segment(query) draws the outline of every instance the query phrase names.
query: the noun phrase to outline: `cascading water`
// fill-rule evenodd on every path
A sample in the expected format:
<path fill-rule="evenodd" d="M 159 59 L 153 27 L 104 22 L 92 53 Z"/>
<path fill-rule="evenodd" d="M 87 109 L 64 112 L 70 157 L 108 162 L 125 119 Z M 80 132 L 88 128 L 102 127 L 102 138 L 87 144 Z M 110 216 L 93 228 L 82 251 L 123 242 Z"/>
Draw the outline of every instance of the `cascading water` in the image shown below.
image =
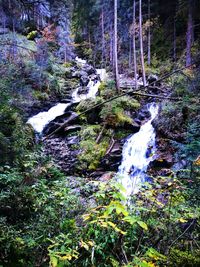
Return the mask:
<path fill-rule="evenodd" d="M 148 106 L 148 109 L 151 115 L 151 119 L 147 121 L 144 125 L 142 125 L 139 132 L 135 134 L 128 138 L 123 148 L 122 155 L 122 162 L 119 168 L 118 172 L 118 176 L 122 184 L 126 191 L 126 195 L 129 196 L 138 192 L 141 183 L 144 183 L 147 177 L 146 173 L 149 163 L 153 160 L 155 151 L 155 133 L 154 129 L 152 125 L 152 120 L 157 116 L 158 112 L 158 105 L 153 103 Z"/>
<path fill-rule="evenodd" d="M 98 89 L 100 85 L 100 81 L 96 81 L 90 80 L 87 86 L 88 90 L 89 91 L 85 94 L 79 94 L 78 91 L 79 93 L 79 88 L 76 89 L 72 94 L 72 99 L 74 103 L 77 103 L 81 101 L 82 100 L 84 100 L 90 98 L 95 98 L 98 91 Z"/>
<path fill-rule="evenodd" d="M 118 173 L 118 177 L 120 177 L 121 182 L 123 186 L 126 190 L 126 195 L 129 196 L 134 193 L 138 192 L 140 183 L 145 182 L 146 177 L 146 171 L 149 164 L 154 158 L 155 146 L 155 134 L 154 129 L 151 123 L 156 116 L 158 112 L 158 106 L 155 104 L 151 104 L 147 107 L 151 115 L 151 119 L 147 121 L 144 125 L 142 125 L 139 132 L 131 136 L 126 142 L 123 149 L 122 156 L 122 162 L 119 168 Z M 79 87 L 72 93 L 72 99 L 71 103 L 59 103 L 51 108 L 46 112 L 42 112 L 30 118 L 27 123 L 31 124 L 37 134 L 41 134 L 46 125 L 47 125 L 53 120 L 57 117 L 63 115 L 67 107 L 68 107 L 73 103 L 77 103 L 83 100 L 90 98 L 95 98 L 99 88 L 100 84 L 100 80 L 94 80 L 90 79 L 87 88 L 88 90 L 86 94 L 79 94 Z M 100 77 L 101 81 L 106 80 L 106 73 L 104 69 L 97 69 L 97 73 Z M 85 65 L 87 61 L 76 58 L 76 61 L 80 64 Z"/>
<path fill-rule="evenodd" d="M 76 89 L 72 94 L 72 99 L 71 103 L 59 103 L 51 108 L 47 111 L 45 112 L 41 112 L 34 116 L 28 119 L 27 123 L 31 124 L 33 128 L 37 134 L 41 134 L 45 127 L 47 125 L 53 120 L 57 117 L 63 115 L 65 112 L 66 108 L 70 106 L 73 103 L 77 103 L 83 100 L 90 98 L 95 98 L 96 95 L 98 91 L 98 89 L 100 85 L 100 81 L 98 80 L 94 80 L 90 79 L 88 84 L 87 86 L 88 92 L 85 94 L 79 94 L 79 88 Z M 86 61 L 81 59 L 77 57 L 76 60 L 79 64 L 85 65 Z M 105 77 L 105 70 L 100 68 L 97 72 L 98 75 L 103 79 L 100 74 L 103 73 Z"/>
<path fill-rule="evenodd" d="M 71 104 L 59 103 L 58 104 L 54 106 L 47 111 L 45 112 L 41 112 L 34 116 L 30 118 L 27 122 L 27 123 L 31 124 L 33 128 L 35 131 L 36 132 L 40 134 L 48 123 L 55 119 L 57 117 L 65 113 L 66 108 Z"/>

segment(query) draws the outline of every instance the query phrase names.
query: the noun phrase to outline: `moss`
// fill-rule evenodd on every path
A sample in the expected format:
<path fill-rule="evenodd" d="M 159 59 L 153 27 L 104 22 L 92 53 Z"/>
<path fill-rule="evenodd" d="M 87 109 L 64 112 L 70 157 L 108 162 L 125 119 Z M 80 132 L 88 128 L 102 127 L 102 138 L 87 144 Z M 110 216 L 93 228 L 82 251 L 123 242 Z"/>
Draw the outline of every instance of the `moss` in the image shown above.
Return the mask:
<path fill-rule="evenodd" d="M 115 81 L 113 80 L 111 80 L 106 83 L 102 83 L 102 84 L 100 88 L 100 96 L 104 98 L 104 99 L 108 99 L 116 95 Z"/>
<path fill-rule="evenodd" d="M 126 123 L 130 124 L 132 123 L 132 119 L 125 113 L 126 110 L 130 111 L 134 111 L 138 109 L 140 106 L 139 102 L 127 96 L 125 96 L 114 100 L 110 102 L 105 104 L 102 109 L 100 113 L 100 116 L 102 120 L 106 122 L 106 124 L 112 127 L 121 126 L 122 126 Z"/>
<path fill-rule="evenodd" d="M 74 65 L 70 62 L 66 62 L 62 65 L 66 68 L 69 68 L 73 66 Z"/>
<path fill-rule="evenodd" d="M 49 99 L 49 95 L 45 92 L 37 91 L 35 90 L 33 93 L 33 95 L 37 100 L 42 101 L 47 101 Z"/>
<path fill-rule="evenodd" d="M 97 138 L 102 128 L 101 125 L 91 125 L 85 127 L 81 130 L 80 135 L 82 139 L 80 143 L 80 147 L 82 152 L 78 157 L 79 161 L 80 164 L 79 169 L 84 169 L 95 170 L 98 166 L 101 160 L 105 154 L 108 148 L 110 139 L 110 134 L 108 130 L 105 130 L 105 132 L 102 138 L 99 143 L 96 142 L 96 138 Z"/>

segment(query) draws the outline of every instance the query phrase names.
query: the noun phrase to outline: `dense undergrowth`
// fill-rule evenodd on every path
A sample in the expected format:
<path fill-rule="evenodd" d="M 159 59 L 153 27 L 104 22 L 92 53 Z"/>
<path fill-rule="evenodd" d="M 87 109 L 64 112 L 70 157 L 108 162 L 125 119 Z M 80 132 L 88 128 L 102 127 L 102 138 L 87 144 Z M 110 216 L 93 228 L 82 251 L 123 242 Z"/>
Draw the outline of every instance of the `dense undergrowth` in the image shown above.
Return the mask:
<path fill-rule="evenodd" d="M 159 176 L 154 177 L 152 184 L 145 183 L 140 192 L 129 200 L 130 205 L 126 205 L 123 188 L 113 180 L 105 182 L 89 181 L 88 177 L 66 177 L 44 153 L 41 146 L 35 143 L 33 131 L 25 122 L 24 109 L 28 101 L 44 101 L 55 95 L 66 95 L 63 89 L 66 79 L 66 66 L 53 61 L 48 62 L 44 67 L 41 61 L 32 61 L 22 61 L 17 62 L 11 60 L 0 66 L 1 103 L 0 108 L 0 146 L 1 150 L 0 171 L 0 265 L 5 266 L 100 266 L 116 267 L 121 266 L 147 267 L 160 266 L 185 267 L 200 266 L 199 207 L 200 170 L 199 153 L 200 146 L 199 137 L 199 104 L 197 100 L 199 93 L 199 70 L 192 70 L 188 73 L 179 74 L 167 82 L 174 87 L 173 96 L 183 97 L 181 102 L 165 102 L 158 121 L 157 128 L 164 138 L 170 140 L 170 144 L 176 149 L 176 159 L 184 159 L 186 163 L 184 169 L 171 170 L 167 177 Z M 80 134 L 82 138 L 80 145 L 82 152 L 79 156 L 80 169 L 86 168 L 92 170 L 96 169 L 108 149 L 111 138 L 122 139 L 130 133 L 130 126 L 132 122 L 130 118 L 140 107 L 139 101 L 127 96 L 107 104 L 91 113 L 81 117 L 83 126 Z M 99 96 L 94 100 L 82 102 L 76 107 L 76 111 L 80 112 L 93 105 L 114 96 L 113 82 L 101 86 Z M 72 181 L 78 182 L 79 189 L 72 187 Z M 77 80 L 71 80 L 70 87 L 76 84 Z"/>

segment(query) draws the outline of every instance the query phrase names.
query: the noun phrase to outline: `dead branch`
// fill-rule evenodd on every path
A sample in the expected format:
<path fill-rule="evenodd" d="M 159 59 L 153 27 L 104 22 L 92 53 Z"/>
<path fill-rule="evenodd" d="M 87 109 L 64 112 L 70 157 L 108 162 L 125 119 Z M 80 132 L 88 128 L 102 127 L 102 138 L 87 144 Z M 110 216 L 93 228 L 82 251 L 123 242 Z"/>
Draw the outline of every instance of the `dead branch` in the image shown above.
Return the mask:
<path fill-rule="evenodd" d="M 97 145 L 100 141 L 102 137 L 103 133 L 105 129 L 105 124 L 104 124 L 101 131 L 100 132 L 96 140 Z"/>
<path fill-rule="evenodd" d="M 162 96 L 158 96 L 158 95 L 142 93 L 137 91 L 133 91 L 133 89 L 129 89 L 127 92 L 120 94 L 117 95 L 100 103 L 93 106 L 82 112 L 76 116 L 70 119 L 70 121 L 74 120 L 74 119 L 79 117 L 90 111 L 103 105 L 116 99 L 130 94 L 145 97 L 149 97 L 161 99 L 165 99 L 177 101 L 181 100 L 183 98 L 177 98 Z M 170 73 L 168 73 L 156 81 L 157 82 L 160 82 L 175 74 L 176 73 L 180 72 L 185 69 L 189 68 L 195 64 L 196 63 L 194 63 L 189 66 L 178 69 Z M 50 134 L 45 137 L 44 140 L 50 137 L 55 134 L 61 130 L 68 124 L 69 120 L 67 120 L 58 128 L 56 129 Z M 146 86 L 141 86 L 139 90 L 147 88 L 150 86 L 152 86 L 155 82 L 153 82 Z"/>

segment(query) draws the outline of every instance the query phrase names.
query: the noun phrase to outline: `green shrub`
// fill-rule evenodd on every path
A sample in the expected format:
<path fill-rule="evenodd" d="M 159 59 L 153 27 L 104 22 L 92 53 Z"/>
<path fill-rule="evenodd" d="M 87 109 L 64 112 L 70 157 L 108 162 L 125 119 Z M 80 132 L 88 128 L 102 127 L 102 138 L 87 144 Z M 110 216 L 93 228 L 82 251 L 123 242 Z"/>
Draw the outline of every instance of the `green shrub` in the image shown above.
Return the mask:
<path fill-rule="evenodd" d="M 29 32 L 27 36 L 27 39 L 30 40 L 34 40 L 37 36 L 38 33 L 35 29 L 34 31 Z"/>

